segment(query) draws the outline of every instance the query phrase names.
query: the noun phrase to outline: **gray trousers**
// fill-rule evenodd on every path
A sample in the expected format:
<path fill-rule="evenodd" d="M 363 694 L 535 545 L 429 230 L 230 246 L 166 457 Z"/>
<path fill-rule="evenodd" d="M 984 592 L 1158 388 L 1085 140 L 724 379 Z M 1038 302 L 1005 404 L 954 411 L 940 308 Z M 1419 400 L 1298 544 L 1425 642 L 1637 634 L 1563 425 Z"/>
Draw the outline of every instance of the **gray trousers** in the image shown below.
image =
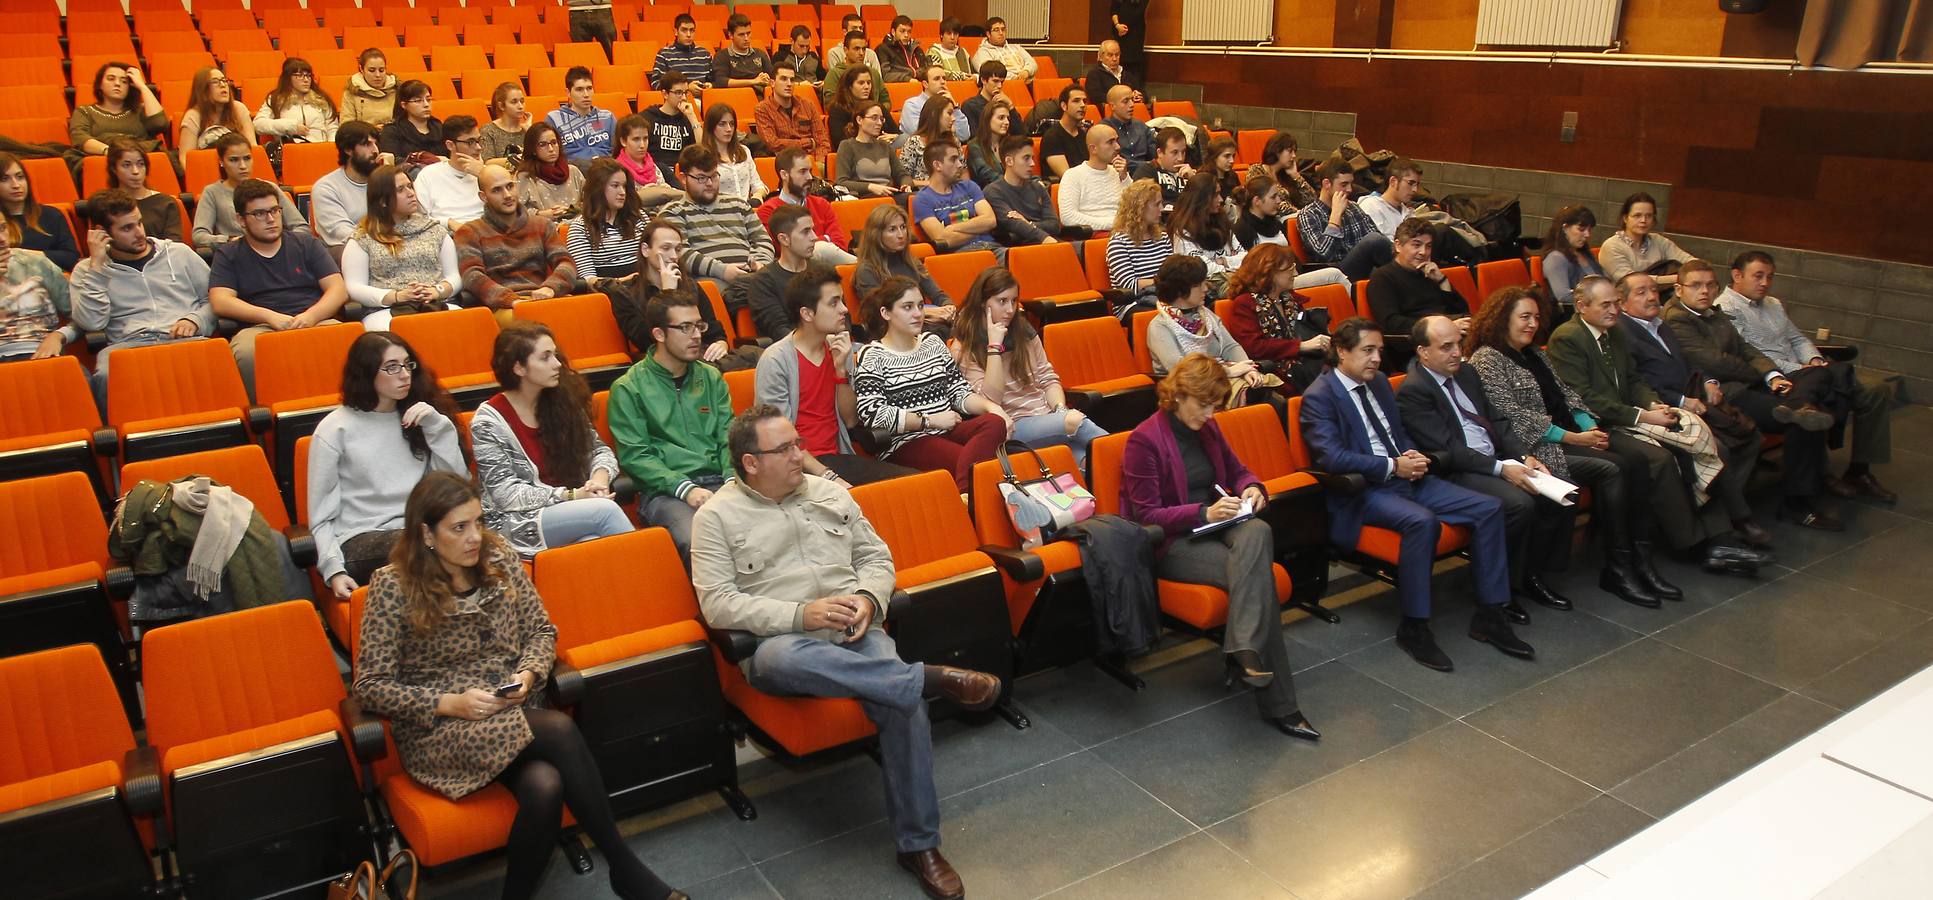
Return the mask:
<path fill-rule="evenodd" d="M 668 494 L 660 494 L 651 497 L 643 503 L 640 515 L 647 527 L 662 527 L 666 529 L 689 571 L 692 525 L 695 510 L 686 502 Z"/>
<path fill-rule="evenodd" d="M 898 852 L 916 852 L 939 846 L 939 807 L 933 776 L 930 725 L 923 696 L 924 664 L 900 661 L 893 640 L 876 626 L 852 643 L 837 644 L 796 634 L 771 637 L 762 642 L 747 665 L 747 678 L 754 687 L 771 694 L 855 698 L 878 729 L 888 815 Z"/>
<path fill-rule="evenodd" d="M 1229 593 L 1229 604 L 1223 647 L 1225 653 L 1251 649 L 1260 654 L 1274 678 L 1270 686 L 1255 693 L 1261 715 L 1275 718 L 1299 711 L 1272 573 L 1273 535 L 1268 523 L 1254 519 L 1199 538 L 1183 537 L 1174 541 L 1157 566 L 1158 577 L 1173 581 L 1217 587 Z"/>

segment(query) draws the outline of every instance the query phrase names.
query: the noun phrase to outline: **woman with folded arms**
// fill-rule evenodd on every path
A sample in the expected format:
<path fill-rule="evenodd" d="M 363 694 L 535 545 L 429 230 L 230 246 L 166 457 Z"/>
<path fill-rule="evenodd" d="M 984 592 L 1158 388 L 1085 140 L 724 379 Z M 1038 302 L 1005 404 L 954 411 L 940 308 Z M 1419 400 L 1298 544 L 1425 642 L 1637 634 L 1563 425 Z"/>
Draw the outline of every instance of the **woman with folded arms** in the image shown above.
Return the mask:
<path fill-rule="evenodd" d="M 597 158 L 585 166 L 585 189 L 580 205 L 583 215 L 569 221 L 566 245 L 580 279 L 587 281 L 602 277 L 615 277 L 635 267 L 647 218 L 630 173 L 619 163 L 609 158 Z"/>
<path fill-rule="evenodd" d="M 1229 680 L 1253 689 L 1262 718 L 1289 736 L 1312 741 L 1321 737 L 1301 712 L 1295 691 L 1273 572 L 1274 541 L 1269 523 L 1252 517 L 1208 534 L 1192 535 L 1195 529 L 1240 518 L 1245 506 L 1259 512 L 1269 501 L 1261 482 L 1231 450 L 1212 416 L 1226 403 L 1231 387 L 1219 361 L 1198 352 L 1185 357 L 1157 386 L 1159 409 L 1134 429 L 1123 451 L 1120 514 L 1132 521 L 1160 526 L 1165 536 L 1156 553 L 1155 573 L 1166 580 L 1217 587 L 1227 593 L 1229 609 L 1222 643 Z"/>
<path fill-rule="evenodd" d="M 483 506 L 475 487 L 461 475 L 439 472 L 424 478 L 408 495 L 403 515 L 404 537 L 374 579 L 362 618 L 353 689 L 362 706 L 388 718 L 403 770 L 420 785 L 450 799 L 462 799 L 495 782 L 509 788 L 518 808 L 510 829 L 501 897 L 518 900 L 535 895 L 552 856 L 565 805 L 604 857 L 613 893 L 622 898 L 686 898 L 659 879 L 632 851 L 617 827 L 598 765 L 571 716 L 545 706 L 545 683 L 555 661 L 556 630 L 511 544 L 483 524 Z"/>
<path fill-rule="evenodd" d="M 996 267 L 984 269 L 974 281 L 960 307 L 951 345 L 953 356 L 968 384 L 984 398 L 1008 412 L 1013 420 L 1012 438 L 1035 448 L 1066 444 L 1072 451 L 1077 463 L 1084 466 L 1090 442 L 1108 433 L 1077 410 L 1070 409 L 1058 376 L 1046 356 L 1038 335 L 1024 315 L 1018 315 L 1020 286 L 1008 268 Z"/>
<path fill-rule="evenodd" d="M 421 212 L 413 185 L 402 166 L 386 165 L 372 173 L 367 186 L 367 212 L 343 250 L 342 272 L 350 298 L 371 311 L 361 322 L 370 331 L 386 331 L 394 315 L 430 312 L 448 308 L 461 282 L 454 243 L 445 223 Z"/>
<path fill-rule="evenodd" d="M 908 277 L 892 276 L 866 297 L 866 309 L 884 329 L 881 339 L 858 350 L 852 380 L 858 417 L 866 426 L 892 435 L 882 459 L 916 469 L 950 471 L 962 493 L 970 490 L 973 465 L 992 458 L 1010 433 L 1012 422 L 999 405 L 973 390 L 940 337 L 923 331 L 922 299 L 918 285 Z"/>

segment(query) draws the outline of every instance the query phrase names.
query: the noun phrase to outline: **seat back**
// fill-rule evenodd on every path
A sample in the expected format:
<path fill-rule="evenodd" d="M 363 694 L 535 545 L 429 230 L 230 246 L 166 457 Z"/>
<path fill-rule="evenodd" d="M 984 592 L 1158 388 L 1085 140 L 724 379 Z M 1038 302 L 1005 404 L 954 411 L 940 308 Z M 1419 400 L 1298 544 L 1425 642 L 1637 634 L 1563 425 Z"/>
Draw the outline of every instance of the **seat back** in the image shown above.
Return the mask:
<path fill-rule="evenodd" d="M 1469 305 L 1472 316 L 1481 310 L 1483 304 L 1498 291 L 1511 286 L 1528 286 L 1532 284 L 1532 277 L 1524 259 L 1511 258 L 1481 263 L 1476 268 L 1476 285 L 1477 299 Z"/>
<path fill-rule="evenodd" d="M 1465 302 L 1469 309 L 1473 312 L 1480 306 L 1481 298 L 1470 270 L 1467 266 L 1458 265 L 1440 267 L 1446 279 Z"/>
<path fill-rule="evenodd" d="M 861 199 L 836 201 L 830 204 L 832 210 L 838 223 L 843 231 L 856 238 L 861 232 L 867 218 L 875 207 L 893 203 L 892 199 L 885 197 L 873 197 Z"/>
<path fill-rule="evenodd" d="M 1302 436 L 1302 426 L 1299 413 L 1303 398 L 1298 396 L 1287 399 L 1286 420 L 1286 438 L 1288 442 L 1288 458 L 1293 470 L 1306 470 L 1314 467 L 1312 455 Z"/>
<path fill-rule="evenodd" d="M 755 120 L 754 111 L 759 99 L 753 89 L 748 87 L 733 88 L 725 87 L 715 87 L 705 91 L 703 99 L 707 111 L 714 106 L 721 105 L 728 106 L 735 111 L 739 131 L 751 131 Z"/>
<path fill-rule="evenodd" d="M 1019 547 L 1022 539 L 1014 529 L 999 487 L 1006 477 L 998 459 L 980 462 L 974 466 L 971 497 L 971 514 L 979 543 L 1008 547 Z M 1056 444 L 1035 451 L 1053 475 L 1070 474 L 1083 483 L 1085 479 L 1075 461 L 1070 447 Z M 1016 477 L 1025 482 L 1042 476 L 1032 457 L 1023 453 L 1013 453 L 1010 458 Z"/>
<path fill-rule="evenodd" d="M 895 567 L 901 571 L 976 550 L 979 542 L 964 507 L 960 504 L 957 486 L 949 472 L 934 470 L 854 487 L 851 493 L 872 526 L 892 551 Z"/>
<path fill-rule="evenodd" d="M 283 147 L 283 172 L 282 181 L 298 193 L 307 193 L 318 180 L 337 168 L 337 152 L 332 142 L 298 142 L 292 143 L 284 142 Z"/>
<path fill-rule="evenodd" d="M 1055 295 L 1082 294 L 1093 290 L 1072 245 L 1064 242 L 1010 248 L 1007 263 L 1020 285 L 1022 298 L 1029 299 Z"/>
<path fill-rule="evenodd" d="M 1118 322 L 1107 316 L 1049 324 L 1042 331 L 1042 343 L 1051 364 L 1064 383 L 1072 388 L 1133 375 L 1139 371 L 1123 330 Z"/>
<path fill-rule="evenodd" d="M 491 310 L 477 307 L 397 317 L 391 321 L 391 330 L 408 341 L 422 362 L 434 370 L 438 377 L 446 381 L 480 375 L 491 377 L 491 351 L 499 328 Z"/>
<path fill-rule="evenodd" d="M 1265 481 L 1294 473 L 1297 469 L 1291 458 L 1287 437 L 1272 407 L 1265 404 L 1256 404 L 1215 413 L 1215 420 L 1230 449 L 1257 476 Z"/>
<path fill-rule="evenodd" d="M 518 303 L 513 308 L 513 318 L 542 323 L 550 328 L 559 346 L 567 357 L 574 362 L 612 356 L 629 357 L 626 339 L 616 324 L 609 297 L 601 292 Z"/>
<path fill-rule="evenodd" d="M 256 399 L 261 405 L 273 408 L 276 404 L 312 401 L 303 405 L 327 405 L 339 402 L 341 375 L 350 346 L 364 331 L 357 323 L 340 324 L 262 333 L 256 341 Z"/>
<path fill-rule="evenodd" d="M 1121 511 L 1121 472 L 1125 448 L 1130 436 L 1130 432 L 1117 432 L 1095 440 L 1090 444 L 1088 460 L 1090 492 L 1095 496 L 1097 513 L 1119 515 Z"/>
<path fill-rule="evenodd" d="M 1128 336 L 1132 346 L 1136 365 L 1139 372 L 1153 376 L 1154 370 L 1148 336 L 1149 328 L 1157 311 L 1148 310 L 1133 313 Z"/>
<path fill-rule="evenodd" d="M 125 487 L 146 480 L 169 483 L 190 475 L 205 475 L 229 487 L 250 501 L 268 526 L 280 532 L 289 526 L 287 507 L 265 453 L 259 445 L 238 446 L 128 463 L 121 469 L 121 484 Z"/>
<path fill-rule="evenodd" d="M 1107 237 L 1088 238 L 1084 243 L 1083 256 L 1089 289 L 1099 292 L 1111 290 L 1112 285 L 1109 279 L 1106 257 Z"/>
<path fill-rule="evenodd" d="M 21 361 L 0 365 L 0 448 L 14 449 L 12 442 L 36 436 L 79 430 L 94 431 L 102 426 L 85 374 L 77 358 L 64 355 L 44 359 Z"/>
<path fill-rule="evenodd" d="M 1298 291 L 1308 302 L 1310 306 L 1320 306 L 1328 310 L 1331 329 L 1343 321 L 1357 315 L 1357 309 L 1348 289 L 1336 284 L 1325 284 Z"/>
<path fill-rule="evenodd" d="M 87 475 L 77 472 L 68 472 L 36 478 L 0 482 L 0 578 L 9 578 L 90 563 L 105 569 L 113 565 L 107 550 L 107 526 Z"/>
<path fill-rule="evenodd" d="M 313 604 L 297 600 L 164 626 L 148 633 L 143 640 L 143 679 L 146 691 L 148 742 L 164 754 L 171 747 L 268 725 L 319 711 L 333 711 L 347 693 Z"/>
<path fill-rule="evenodd" d="M 250 404 L 240 374 L 226 341 L 211 339 L 125 348 L 114 352 L 108 386 L 108 421 L 125 434 L 125 423 L 232 409 L 241 417 Z"/>
<path fill-rule="evenodd" d="M 756 400 L 756 371 L 751 369 L 743 369 L 723 373 L 725 381 L 730 391 L 734 415 L 743 414 Z"/>
<path fill-rule="evenodd" d="M 983 250 L 963 253 L 937 254 L 926 258 L 925 264 L 935 283 L 952 298 L 956 304 L 961 303 L 980 272 L 995 267 L 996 262 L 992 251 Z"/>
<path fill-rule="evenodd" d="M 674 544 L 663 528 L 650 528 L 542 551 L 535 557 L 533 582 L 557 630 L 559 648 L 578 647 L 653 628 L 701 617 L 697 601 Z M 641 577 L 611 578 L 611 572 L 629 572 Z"/>
<path fill-rule="evenodd" d="M 112 678 L 97 648 L 91 645 L 75 645 L 0 659 L 0 690 L 9 700 L 0 706 L 0 787 L 101 762 L 120 763 L 124 754 L 136 745 Z"/>

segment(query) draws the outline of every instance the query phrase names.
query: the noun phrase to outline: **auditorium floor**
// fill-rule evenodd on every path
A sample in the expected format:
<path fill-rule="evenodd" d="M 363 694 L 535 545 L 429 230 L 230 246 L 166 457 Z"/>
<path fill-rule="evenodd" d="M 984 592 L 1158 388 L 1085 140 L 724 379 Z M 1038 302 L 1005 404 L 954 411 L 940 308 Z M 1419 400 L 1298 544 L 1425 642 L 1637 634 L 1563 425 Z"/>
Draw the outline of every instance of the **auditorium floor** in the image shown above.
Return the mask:
<path fill-rule="evenodd" d="M 1753 581 L 1664 566 L 1688 599 L 1655 611 L 1624 605 L 1595 590 L 1596 553 L 1584 550 L 1560 586 L 1580 607 L 1567 615 L 1532 606 L 1533 625 L 1519 631 L 1539 652 L 1534 663 L 1511 659 L 1462 636 L 1468 607 L 1453 599 L 1434 629 L 1458 669 L 1445 675 L 1413 664 L 1391 641 L 1397 614 L 1391 588 L 1354 579 L 1339 626 L 1303 619 L 1288 626 L 1304 710 L 1325 736 L 1315 746 L 1286 738 L 1261 723 L 1250 699 L 1220 688 L 1220 655 L 1204 642 L 1175 642 L 1140 667 L 1149 687 L 1134 694 L 1085 665 L 1022 679 L 1016 692 L 1034 727 L 1017 732 L 1000 720 L 935 725 L 935 768 L 943 803 L 943 847 L 975 897 L 1513 897 L 1578 865 L 1933 661 L 1933 596 L 1916 564 L 1933 544 L 1933 455 L 1903 448 L 1933 448 L 1933 409 L 1912 406 L 1895 413 L 1895 460 L 1878 472 L 1902 497 L 1897 507 L 1845 504 L 1845 534 L 1808 533 L 1771 519 L 1772 489 L 1757 492 L 1782 565 Z M 633 845 L 659 873 L 697 898 L 920 898 L 917 883 L 894 865 L 876 765 L 860 755 L 799 770 L 761 761 L 742 770 L 760 817 L 742 823 L 710 796 L 625 823 Z M 448 872 L 426 884 L 429 898 L 494 898 L 500 860 Z M 603 871 L 579 878 L 556 860 L 545 884 L 545 898 L 609 897 Z M 1438 579 L 1460 590 L 1467 580 L 1454 570 Z"/>

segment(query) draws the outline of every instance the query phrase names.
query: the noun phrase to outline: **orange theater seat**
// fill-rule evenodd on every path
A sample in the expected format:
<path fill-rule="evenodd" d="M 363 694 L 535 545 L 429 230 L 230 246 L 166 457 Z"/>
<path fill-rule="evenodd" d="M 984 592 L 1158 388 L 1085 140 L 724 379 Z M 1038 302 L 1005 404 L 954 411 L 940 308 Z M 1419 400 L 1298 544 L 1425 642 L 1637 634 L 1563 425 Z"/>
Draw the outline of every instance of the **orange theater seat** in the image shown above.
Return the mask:
<path fill-rule="evenodd" d="M 1139 370 L 1121 325 L 1110 317 L 1097 317 L 1049 324 L 1042 329 L 1042 346 L 1066 389 L 1099 395 L 1084 411 L 1101 426 L 1111 431 L 1128 431 L 1154 410 L 1154 381 Z"/>
<path fill-rule="evenodd" d="M 619 331 L 608 296 L 599 292 L 515 304 L 513 318 L 541 323 L 549 327 L 560 349 L 575 370 L 584 375 L 595 390 L 606 388 L 630 366 L 632 361 L 624 335 Z"/>
<path fill-rule="evenodd" d="M 1072 245 L 1064 242 L 1010 248 L 1007 263 L 1020 285 L 1023 306 L 1039 326 L 1075 319 L 1108 315 L 1108 308 L 1100 293 L 1090 286 Z"/>
<path fill-rule="evenodd" d="M 113 353 L 108 380 L 108 421 L 121 435 L 123 461 L 150 458 L 186 451 L 239 444 L 250 440 L 249 415 L 250 404 L 228 342 L 216 338 L 123 348 Z"/>
<path fill-rule="evenodd" d="M 305 569 L 315 563 L 314 545 L 306 527 L 291 525 L 288 502 L 260 446 L 246 445 L 131 463 L 122 468 L 121 485 L 128 487 L 145 480 L 169 483 L 191 475 L 206 475 L 227 486 L 250 501 L 268 526 L 285 535 L 290 544 L 291 555 L 296 566 Z"/>
<path fill-rule="evenodd" d="M 435 372 L 441 384 L 452 393 L 462 408 L 473 408 L 498 390 L 490 362 L 491 351 L 499 328 L 493 312 L 487 308 L 476 307 L 397 317 L 391 321 L 391 331 L 407 340 L 421 361 Z"/>
<path fill-rule="evenodd" d="M 0 366 L 0 481 L 64 471 L 78 471 L 90 475 L 103 501 L 109 496 L 100 466 L 100 457 L 111 455 L 119 449 L 115 432 L 104 429 L 84 371 L 76 357 L 64 355 L 38 360 L 22 360 Z"/>
<path fill-rule="evenodd" d="M 1510 286 L 1529 286 L 1534 282 L 1524 260 L 1518 257 L 1481 263 L 1476 268 L 1476 300 L 1470 304 L 1471 315 L 1476 315 L 1481 309 L 1483 304 L 1498 291 Z"/>
<path fill-rule="evenodd" d="M 971 286 L 980 273 L 997 265 L 992 251 L 981 250 L 961 253 L 937 254 L 927 258 L 925 264 L 936 285 L 954 300 L 955 305 L 963 302 Z"/>

